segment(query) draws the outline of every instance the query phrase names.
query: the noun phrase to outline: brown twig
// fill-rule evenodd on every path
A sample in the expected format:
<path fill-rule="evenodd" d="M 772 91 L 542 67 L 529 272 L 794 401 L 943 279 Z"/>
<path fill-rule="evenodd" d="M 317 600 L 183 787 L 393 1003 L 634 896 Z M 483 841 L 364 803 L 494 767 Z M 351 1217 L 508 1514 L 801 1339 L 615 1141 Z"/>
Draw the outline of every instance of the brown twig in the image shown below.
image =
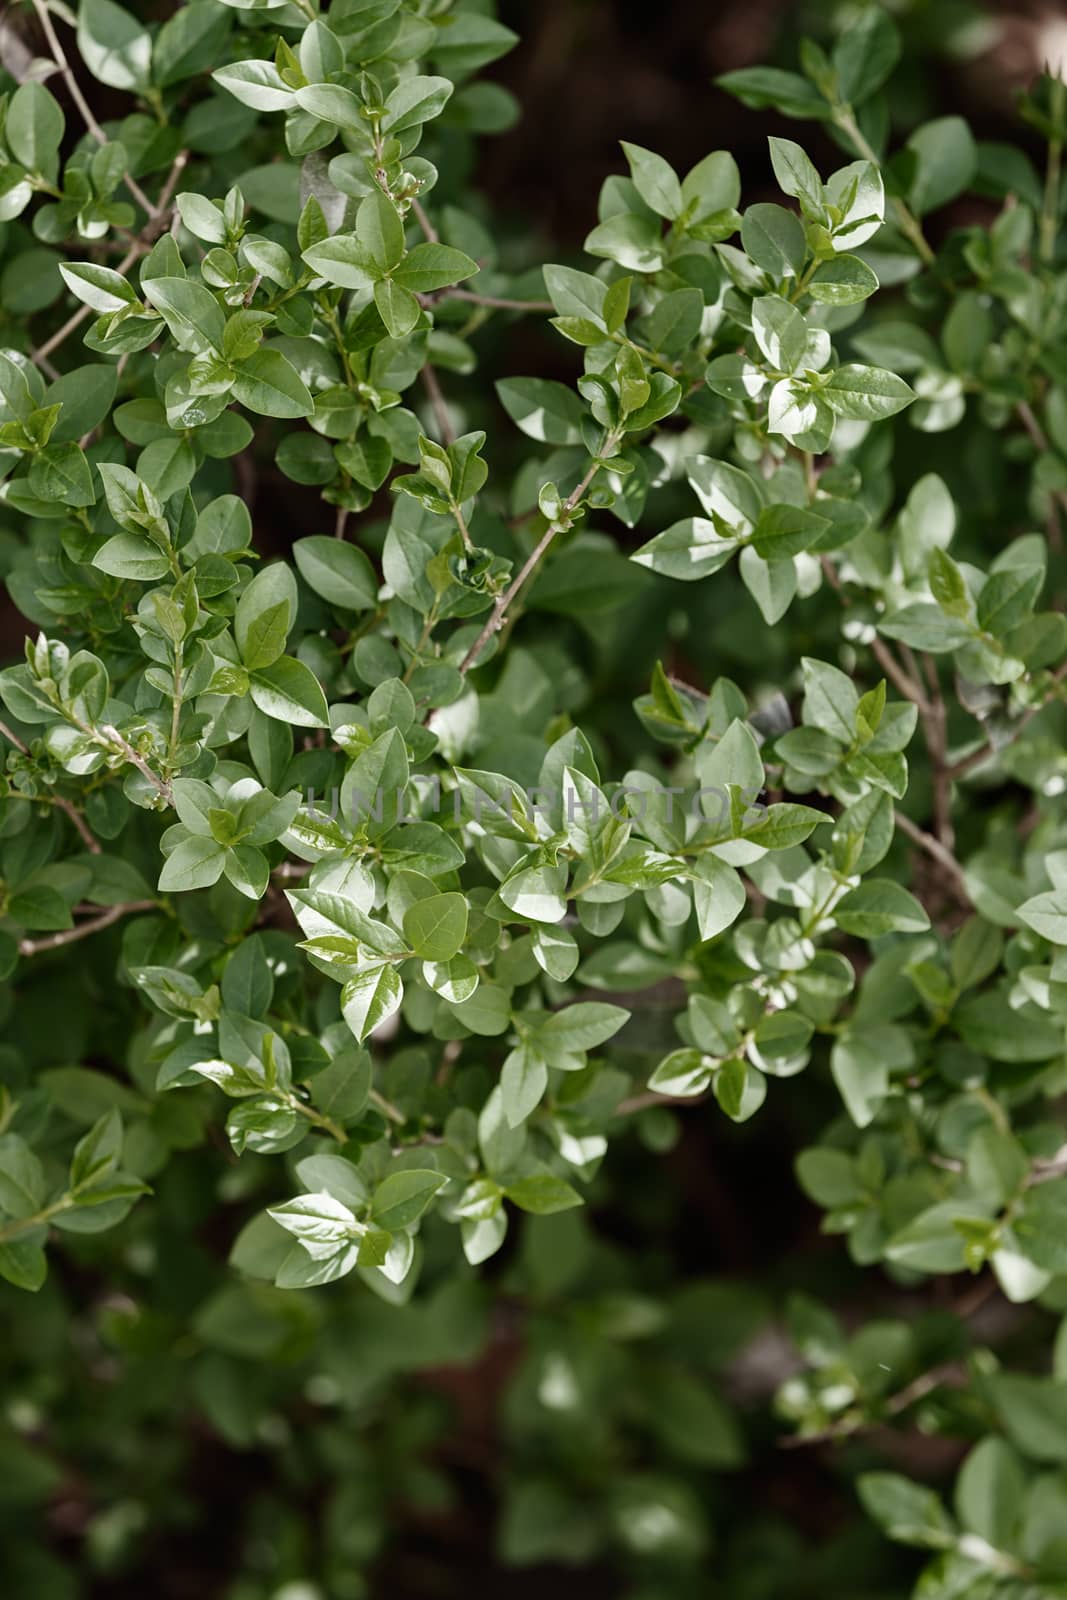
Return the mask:
<path fill-rule="evenodd" d="M 521 300 L 483 294 L 458 288 L 449 288 L 446 292 L 447 297 L 494 309 L 528 312 L 555 312 L 555 305 L 549 300 Z"/>
<path fill-rule="evenodd" d="M 157 205 L 134 245 L 126 253 L 115 269 L 121 275 L 125 274 L 138 258 L 150 248 L 150 239 L 162 230 L 174 188 L 188 160 L 189 152 L 184 149 L 176 156 Z M 53 376 L 57 373 L 48 358 L 79 326 L 93 314 L 91 306 L 82 304 L 67 321 L 38 348 L 30 352 L 30 358 Z"/>
<path fill-rule="evenodd" d="M 168 805 L 173 806 L 174 800 L 171 784 L 155 772 L 113 724 L 102 724 L 100 731 L 105 740 L 117 746 L 128 762 L 136 768 L 158 791 Z"/>
<path fill-rule="evenodd" d="M 951 810 L 952 781 L 948 771 L 947 744 L 947 713 L 935 662 L 930 655 L 924 653 L 923 664 L 929 690 L 928 709 L 921 714 L 932 771 L 935 833 L 950 854 L 955 841 Z"/>
<path fill-rule="evenodd" d="M 53 805 L 67 816 L 90 852 L 94 854 L 101 854 L 102 847 L 89 828 L 84 818 L 73 802 L 65 797 L 57 794 L 42 796 L 25 796 L 28 801 L 38 800 Z M 0 734 L 24 755 L 29 755 L 28 747 L 5 722 L 0 721 Z"/>
<path fill-rule="evenodd" d="M 433 410 L 442 444 L 448 446 L 455 442 L 457 436 L 445 398 L 438 382 L 435 370 L 430 363 L 425 363 L 421 370 L 421 377 Z"/>
<path fill-rule="evenodd" d="M 996 745 L 987 735 L 986 742 L 978 749 L 947 767 L 947 776 L 954 781 L 961 778 L 995 754 L 1007 744 L 1012 743 L 1038 714 L 1053 702 L 1055 695 L 1050 693 L 1042 702 L 1027 708 L 1012 729 L 1009 738 L 1001 745 Z M 1067 660 L 1056 669 L 1052 676 L 1053 683 L 1060 684 L 1067 676 Z"/>
<path fill-rule="evenodd" d="M 459 668 L 461 675 L 465 675 L 476 661 L 490 638 L 502 627 L 507 610 L 537 567 L 561 528 L 561 523 L 577 506 L 599 469 L 600 461 L 595 459 L 590 465 L 585 475 L 568 497 L 563 509 L 564 519 L 551 522 L 509 586 L 497 600 L 477 639 L 466 654 Z"/>
<path fill-rule="evenodd" d="M 79 941 L 115 923 L 125 916 L 136 912 L 157 909 L 157 902 L 150 900 L 139 900 L 112 906 L 95 917 L 66 930 L 37 939 L 25 939 L 20 942 L 19 949 L 22 956 L 31 956 Z"/>
<path fill-rule="evenodd" d="M 950 850 L 937 838 L 925 832 L 903 813 L 896 811 L 894 815 L 896 825 L 910 839 L 943 867 L 952 880 L 955 891 L 969 908 L 973 903 L 968 890 L 963 869 Z"/>
<path fill-rule="evenodd" d="M 33 0 L 33 6 L 55 60 L 69 92 L 91 135 L 100 145 L 108 144 L 107 137 L 97 120 L 82 92 L 54 27 L 47 7 L 43 0 Z M 130 174 L 126 173 L 123 180 L 130 193 L 150 219 L 156 216 L 157 210 L 140 186 Z"/>
<path fill-rule="evenodd" d="M 967 1369 L 961 1361 L 944 1363 L 917 1377 L 886 1401 L 880 1417 L 870 1418 L 846 1416 L 813 1433 L 783 1436 L 777 1441 L 779 1448 L 787 1450 L 813 1446 L 868 1432 L 882 1425 L 883 1421 L 898 1415 L 945 1383 L 960 1386 L 967 1381 Z"/>
<path fill-rule="evenodd" d="M 411 209 L 427 241 L 431 243 L 439 243 L 439 234 L 423 207 L 417 199 L 411 199 Z"/>

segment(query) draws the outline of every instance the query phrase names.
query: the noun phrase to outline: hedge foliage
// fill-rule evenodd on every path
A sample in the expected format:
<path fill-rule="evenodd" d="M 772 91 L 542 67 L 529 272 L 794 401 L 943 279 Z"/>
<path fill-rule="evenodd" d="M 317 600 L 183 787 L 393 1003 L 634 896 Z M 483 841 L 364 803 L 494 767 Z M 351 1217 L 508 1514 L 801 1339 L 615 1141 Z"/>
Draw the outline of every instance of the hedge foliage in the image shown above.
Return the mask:
<path fill-rule="evenodd" d="M 403 1502 L 448 1515 L 448 1402 L 422 1375 L 512 1349 L 494 1456 L 504 1562 L 614 1563 L 632 1600 L 768 1595 L 905 1593 L 916 1571 L 923 1600 L 1038 1600 L 1067 1593 L 1067 1178 L 1067 853 L 1063 516 L 1067 501 L 1067 283 L 1060 245 L 1065 85 L 1045 75 L 1022 100 L 1019 145 L 980 144 L 957 116 L 890 133 L 897 28 L 871 3 L 832 41 L 803 43 L 799 72 L 752 67 L 720 80 L 743 104 L 793 118 L 809 143 L 770 138 L 778 198 L 751 200 L 728 150 L 683 172 L 631 142 L 604 183 L 580 264 L 540 260 L 529 227 L 494 216 L 471 186 L 474 141 L 513 122 L 512 97 L 479 73 L 517 43 L 483 0 L 193 0 L 160 24 L 105 0 L 36 0 L 12 14 L 20 66 L 2 103 L 0 436 L 5 584 L 28 630 L 24 659 L 0 673 L 7 753 L 0 804 L 0 964 L 9 1034 L 0 1056 L 0 1265 L 10 1326 L 0 1519 L 16 1594 L 74 1597 L 210 1524 L 194 1441 L 268 1462 L 228 1515 L 228 1553 L 198 1591 L 244 1600 L 362 1597 Z M 714 1239 L 680 1239 L 675 1141 L 690 1118 L 709 1126 L 710 1150 L 749 1150 L 740 1210 L 815 1202 L 842 1294 L 713 1276 Z M 885 1536 L 925 1553 L 898 1567 L 858 1515 L 817 1562 L 784 1519 L 737 1518 L 730 1472 L 773 1455 L 776 1430 L 830 1463 Z M 25 1506 L 55 1503 L 70 1472 L 90 1474 L 73 1554 L 24 1536 Z M 519 317 L 549 324 L 549 376 L 493 375 Z M 785 1302 L 792 1345 L 775 1368 L 773 1407 L 739 1377 Z M 915 1432 L 944 1442 L 937 1477 L 903 1447 Z M 758 1143 L 761 1117 L 792 1130 L 789 1150 Z"/>

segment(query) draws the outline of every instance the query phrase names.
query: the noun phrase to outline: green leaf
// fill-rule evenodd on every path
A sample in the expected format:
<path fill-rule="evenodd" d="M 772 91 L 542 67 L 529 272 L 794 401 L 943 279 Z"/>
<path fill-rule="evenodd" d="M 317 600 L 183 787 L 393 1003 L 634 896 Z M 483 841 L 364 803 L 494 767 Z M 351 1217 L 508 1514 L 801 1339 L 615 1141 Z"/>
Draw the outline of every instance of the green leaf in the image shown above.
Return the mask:
<path fill-rule="evenodd" d="M 845 306 L 859 303 L 870 297 L 879 287 L 879 280 L 872 268 L 858 256 L 841 254 L 821 264 L 808 282 L 807 290 L 813 301 L 834 306 Z"/>
<path fill-rule="evenodd" d="M 344 985 L 341 997 L 341 1006 L 345 1021 L 360 1043 L 398 1009 L 403 995 L 402 983 L 395 967 L 390 964 L 370 968 L 358 974 Z"/>
<path fill-rule="evenodd" d="M 311 394 L 295 369 L 283 354 L 273 348 L 261 348 L 247 358 L 235 364 L 234 397 L 243 405 L 258 415 L 288 419 L 310 416 L 315 408 Z"/>
<path fill-rule="evenodd" d="M 1067 945 L 1067 889 L 1058 889 L 1039 894 L 1029 899 L 1017 908 L 1016 915 L 1018 919 L 1041 936 L 1056 945 Z"/>
<path fill-rule="evenodd" d="M 293 556 L 300 575 L 314 592 L 330 603 L 344 610 L 357 611 L 372 609 L 377 605 L 377 584 L 372 567 L 365 553 L 353 545 L 324 535 L 315 535 L 297 541 L 293 547 Z"/>
<path fill-rule="evenodd" d="M 584 1203 L 580 1195 L 562 1179 L 546 1173 L 528 1176 L 509 1185 L 505 1190 L 508 1199 L 522 1210 L 538 1215 L 548 1215 L 580 1206 Z"/>
<path fill-rule="evenodd" d="M 585 239 L 584 249 L 590 254 L 609 259 L 628 270 L 640 273 L 655 273 L 664 265 L 663 243 L 660 226 L 653 217 L 631 212 L 620 212 L 610 217 L 592 230 Z"/>
<path fill-rule="evenodd" d="M 356 215 L 355 229 L 356 237 L 382 271 L 387 272 L 398 264 L 404 252 L 404 228 L 394 203 L 379 189 L 375 189 L 360 205 Z"/>
<path fill-rule="evenodd" d="M 842 100 L 857 106 L 880 88 L 892 71 L 900 55 L 900 38 L 896 26 L 879 4 L 868 3 L 857 17 L 850 18 L 835 44 L 832 58 L 837 77 L 837 90 Z"/>
<path fill-rule="evenodd" d="M 179 348 L 198 355 L 221 353 L 223 346 L 225 319 L 221 306 L 207 288 L 191 279 L 182 277 L 153 277 L 142 284 L 144 296 L 162 315 Z"/>
<path fill-rule="evenodd" d="M 295 579 L 284 562 L 275 562 L 262 569 L 243 592 L 237 606 L 234 621 L 234 633 L 243 664 L 250 670 L 269 666 L 282 655 L 296 611 L 297 599 Z"/>
<path fill-rule="evenodd" d="M 443 1174 L 430 1169 L 411 1168 L 387 1175 L 374 1191 L 369 1215 L 379 1227 L 391 1232 L 410 1227 L 423 1213 L 435 1195 L 447 1181 Z"/>
<path fill-rule="evenodd" d="M 374 302 L 390 335 L 395 338 L 403 338 L 415 327 L 421 314 L 420 306 L 414 295 L 391 279 L 385 279 L 374 284 Z"/>
<path fill-rule="evenodd" d="M 404 915 L 403 926 L 405 937 L 417 955 L 426 960 L 436 962 L 449 962 L 462 948 L 467 929 L 467 905 L 462 893 L 450 892 L 432 896 L 415 902 Z"/>
<path fill-rule="evenodd" d="M 402 80 L 386 99 L 382 130 L 395 135 L 423 124 L 440 114 L 453 92 L 453 85 L 447 78 L 432 76 L 414 76 Z"/>
<path fill-rule="evenodd" d="M 771 136 L 769 142 L 772 166 L 778 183 L 783 192 L 797 198 L 801 203 L 801 209 L 811 218 L 820 218 L 824 209 L 822 186 L 817 170 L 801 146 L 791 140 Z"/>
<path fill-rule="evenodd" d="M 971 132 L 964 120 L 957 116 L 947 116 L 925 124 L 909 136 L 906 148 L 914 155 L 915 167 L 908 198 L 912 208 L 919 216 L 944 205 L 965 190 L 971 182 L 977 165 L 977 153 Z"/>
<path fill-rule="evenodd" d="M 634 184 L 641 198 L 659 215 L 669 220 L 676 219 L 684 207 L 681 186 L 674 171 L 663 158 L 639 146 L 622 141 L 622 148 L 627 158 Z"/>
<path fill-rule="evenodd" d="M 929 927 L 929 917 L 917 900 L 901 886 L 888 879 L 868 879 L 841 899 L 834 910 L 835 919 L 843 931 L 865 939 L 872 939 L 890 932 L 920 932 Z"/>
<path fill-rule="evenodd" d="M 81 0 L 78 12 L 77 40 L 79 54 L 95 78 L 113 88 L 136 92 L 146 87 L 150 80 L 152 45 L 150 35 L 131 14 L 110 0 Z"/>
<path fill-rule="evenodd" d="M 864 1507 L 889 1538 L 897 1542 L 933 1549 L 950 1548 L 955 1542 L 955 1528 L 935 1492 L 901 1475 L 887 1472 L 865 1473 L 858 1480 L 858 1491 Z"/>
<path fill-rule="evenodd" d="M 65 121 L 61 108 L 49 90 L 41 83 L 31 80 L 20 85 L 12 96 L 7 112 L 5 136 L 12 155 L 31 172 L 52 176 L 56 174 L 58 153 L 64 135 Z"/>
<path fill-rule="evenodd" d="M 539 1038 L 544 1045 L 558 1051 L 573 1052 L 590 1050 L 612 1038 L 629 1019 L 630 1013 L 621 1007 L 600 1002 L 578 1002 L 552 1014 L 539 1030 Z"/>
<path fill-rule="evenodd" d="M 702 941 L 712 940 L 734 923 L 743 909 L 746 901 L 746 894 L 743 882 L 734 867 L 707 851 L 697 859 L 693 869 L 693 896 L 699 934 Z"/>
<path fill-rule="evenodd" d="M 381 276 L 381 271 L 374 259 L 353 233 L 325 239 L 304 249 L 303 259 L 315 274 L 338 286 L 348 289 L 371 289 Z"/>
<path fill-rule="evenodd" d="M 556 381 L 533 378 L 513 378 L 497 381 L 496 390 L 504 409 L 524 434 L 539 441 L 560 445 L 580 443 L 585 407 L 573 391 Z"/>
<path fill-rule="evenodd" d="M 754 263 L 774 279 L 797 276 L 803 268 L 806 250 L 803 228 L 797 217 L 785 208 L 773 204 L 759 203 L 749 207 L 744 214 L 741 227 L 742 245 Z"/>
<path fill-rule="evenodd" d="M 226 855 L 224 848 L 212 839 L 193 836 L 180 842 L 167 859 L 159 876 L 158 889 L 167 892 L 182 892 L 209 887 L 217 882 L 222 873 Z"/>
<path fill-rule="evenodd" d="M 734 95 L 752 109 L 776 108 L 788 117 L 824 119 L 830 116 L 830 106 L 815 87 L 798 74 L 769 67 L 757 66 L 737 70 L 721 75 L 715 80 L 719 87 Z"/>
<path fill-rule="evenodd" d="M 392 281 L 412 294 L 428 293 L 457 284 L 474 275 L 479 270 L 477 262 L 460 250 L 435 242 L 428 242 L 414 246 L 392 272 Z"/>
<path fill-rule="evenodd" d="M 857 364 L 847 364 L 834 371 L 820 393 L 836 416 L 857 421 L 877 421 L 895 414 L 911 403 L 915 397 L 914 392 L 906 382 L 895 374 L 881 369 Z"/>
<path fill-rule="evenodd" d="M 258 668 L 250 674 L 250 693 L 253 704 L 267 716 L 301 727 L 328 727 L 328 707 L 322 688 L 312 671 L 304 662 L 290 657 L 282 656 L 269 666 Z"/>

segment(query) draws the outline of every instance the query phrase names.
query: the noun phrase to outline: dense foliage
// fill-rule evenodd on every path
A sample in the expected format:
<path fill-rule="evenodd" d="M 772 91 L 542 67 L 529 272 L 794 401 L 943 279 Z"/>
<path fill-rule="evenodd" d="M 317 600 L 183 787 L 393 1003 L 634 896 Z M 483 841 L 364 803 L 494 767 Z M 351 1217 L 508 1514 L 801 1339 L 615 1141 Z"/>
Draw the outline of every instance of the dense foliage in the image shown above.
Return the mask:
<path fill-rule="evenodd" d="M 732 154 L 715 150 L 684 174 L 636 144 L 604 183 L 583 264 L 541 263 L 527 229 L 494 220 L 470 185 L 473 140 L 513 121 L 511 96 L 477 74 L 517 42 L 482 0 L 195 0 L 159 24 L 105 0 L 37 0 L 9 18 L 0 164 L 0 458 L 5 584 L 29 631 L 23 660 L 0 673 L 6 760 L 0 804 L 0 965 L 9 1037 L 0 1054 L 0 1264 L 8 1322 L 0 1529 L 13 1595 L 74 1597 L 214 1525 L 197 1461 L 206 1448 L 259 1457 L 197 1591 L 250 1600 L 368 1595 L 400 1503 L 451 1516 L 449 1372 L 503 1350 L 493 1462 L 504 1562 L 614 1563 L 633 1600 L 876 1592 L 978 1600 L 1067 1595 L 1067 1336 L 1067 1147 L 1058 1102 L 1067 1087 L 1067 843 L 1062 519 L 1067 502 L 1067 278 L 1059 268 L 1067 91 L 1047 75 L 1024 97 L 1019 147 L 978 143 L 958 116 L 889 134 L 897 28 L 875 4 L 789 71 L 753 67 L 722 81 L 744 104 L 812 124 L 810 146 L 771 137 L 778 200 L 747 203 Z M 740 1212 L 813 1200 L 832 1240 L 806 1290 L 847 1285 L 836 1308 L 797 1285 L 710 1277 L 713 1247 L 671 1235 L 681 1203 L 669 1154 L 688 1118 L 710 1125 L 711 1151 L 734 1149 L 780 1103 L 797 1143 L 744 1165 Z M 869 1515 L 805 1563 L 787 1518 L 731 1519 L 729 1474 L 781 1433 L 831 1462 Z M 491 375 L 519 317 L 551 323 L 553 376 Z M 24 1537 L 25 1507 L 77 1502 L 67 1550 Z M 875 1528 L 925 1557 L 894 1567 Z M 914 1462 L 904 1443 L 916 1431 L 944 1449 Z M 773 1398 L 750 1373 L 769 1344 Z M 784 1306 L 792 1345 L 783 1355 L 771 1327 Z"/>

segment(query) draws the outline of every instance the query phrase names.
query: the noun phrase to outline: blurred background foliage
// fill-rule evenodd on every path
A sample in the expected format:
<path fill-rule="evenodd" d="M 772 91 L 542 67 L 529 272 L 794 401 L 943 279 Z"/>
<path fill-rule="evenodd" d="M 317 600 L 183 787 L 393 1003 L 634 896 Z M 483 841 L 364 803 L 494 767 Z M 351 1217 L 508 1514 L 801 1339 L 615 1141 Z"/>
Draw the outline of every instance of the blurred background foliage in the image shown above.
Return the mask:
<path fill-rule="evenodd" d="M 967 1417 L 919 1413 L 920 1430 L 866 1434 L 841 1446 L 783 1450 L 773 1397 L 802 1361 L 781 1323 L 786 1296 L 799 1290 L 832 1303 L 844 1322 L 903 1317 L 934 1360 L 945 1355 L 953 1286 L 933 1280 L 916 1294 L 853 1267 L 796 1186 L 791 1160 L 838 1109 L 829 1079 L 812 1074 L 743 1127 L 705 1110 L 644 1112 L 595 1185 L 589 1209 L 527 1221 L 489 1273 L 456 1276 L 428 1225 L 422 1286 L 408 1307 L 390 1307 L 351 1282 L 304 1294 L 234 1280 L 224 1263 L 249 1209 L 257 1156 L 232 1166 L 224 1150 L 176 1158 L 120 1236 L 79 1238 L 36 1298 L 1 1285 L 0 1566 L 4 1594 L 22 1600 L 201 1600 L 440 1600 L 484 1594 L 665 1600 L 886 1600 L 909 1593 L 922 1558 L 887 1546 L 855 1502 L 854 1476 L 882 1464 L 937 1483 L 966 1452 Z M 772 113 L 748 111 L 712 85 L 714 75 L 756 62 L 793 65 L 798 36 L 831 37 L 850 10 L 829 0 L 504 0 L 498 11 L 522 43 L 488 74 L 516 98 L 514 123 L 499 99 L 500 134 L 478 143 L 450 132 L 441 189 L 494 217 L 494 239 L 507 266 L 578 258 L 605 174 L 621 170 L 620 137 L 657 150 L 682 171 L 713 148 L 731 149 L 743 173 L 746 202 L 775 197 L 766 138 L 797 129 Z M 568 573 L 540 627 L 582 629 L 584 722 L 623 760 L 637 734 L 632 709 L 668 626 L 676 674 L 704 683 L 725 672 L 754 695 L 838 628 L 818 597 L 796 605 L 773 635 L 756 627 L 729 572 L 703 585 L 652 584 L 620 557 L 616 589 L 583 592 L 580 571 Z M 902 0 L 892 8 L 905 45 L 890 104 L 896 137 L 933 115 L 964 114 L 981 140 L 1016 138 L 1015 98 L 1045 63 L 1067 56 L 1067 13 L 1053 4 Z M 112 1042 L 132 1032 L 133 999 L 110 986 L 107 959 L 87 944 L 82 970 L 36 971 L 20 990 L 10 1038 L 45 1066 L 111 1063 Z M 896 462 L 901 492 L 936 462 L 977 542 L 998 543 L 986 508 L 1002 504 L 1013 461 L 991 455 L 965 423 L 949 439 L 903 429 Z M 476 385 L 449 378 L 471 428 L 494 403 L 488 378 L 510 371 L 573 378 L 574 351 L 538 320 L 494 320 Z M 300 494 L 264 458 L 242 481 L 265 551 L 308 533 Z M 60 282 L 44 250 L 31 308 L 25 269 L 0 276 L 0 338 Z M 941 230 L 992 217 L 1000 201 L 966 199 L 934 219 Z M 974 1339 L 989 1337 L 1005 1307 L 980 1307 L 970 1321 Z M 834 163 L 827 135 L 810 125 L 804 139 L 819 167 Z M 1007 1334 L 1024 1358 L 1031 1325 L 1017 1309 Z M 670 490 L 651 502 L 646 529 L 671 521 Z M 22 624 L 6 609 L 2 653 L 14 654 Z M 656 996 L 665 1028 L 676 996 Z M 157 21 L 166 4 L 130 6 Z M 99 1109 L 85 1080 L 87 1123 Z M 895 318 L 915 311 L 885 296 Z"/>

